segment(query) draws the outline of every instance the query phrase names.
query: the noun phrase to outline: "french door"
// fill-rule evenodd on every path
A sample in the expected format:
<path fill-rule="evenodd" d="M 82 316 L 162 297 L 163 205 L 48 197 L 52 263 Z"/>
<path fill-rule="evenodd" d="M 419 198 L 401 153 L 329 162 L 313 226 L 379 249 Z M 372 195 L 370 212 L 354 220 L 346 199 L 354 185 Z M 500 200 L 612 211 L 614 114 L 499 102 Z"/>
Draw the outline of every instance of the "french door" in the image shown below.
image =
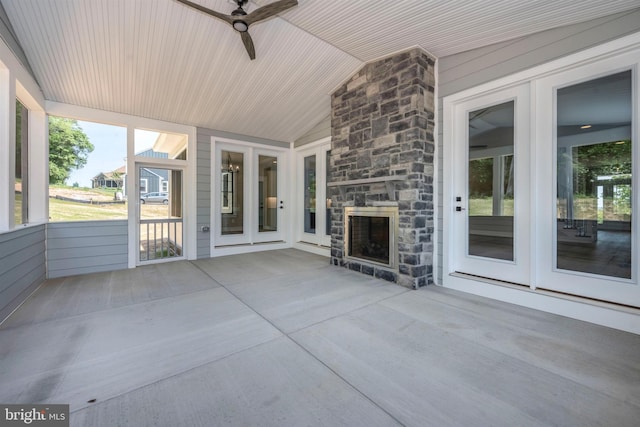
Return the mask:
<path fill-rule="evenodd" d="M 536 287 L 602 300 L 640 307 L 640 290 L 638 284 L 638 166 L 639 162 L 638 129 L 637 55 L 625 55 L 561 73 L 540 80 L 538 84 L 539 92 L 537 109 L 540 113 L 536 132 L 541 136 L 536 156 L 548 160 L 540 165 L 539 176 L 541 187 L 550 190 L 540 194 L 536 214 L 539 220 L 543 249 L 538 254 L 540 265 Z M 553 111 L 546 112 L 544 105 L 554 105 Z"/>
<path fill-rule="evenodd" d="M 297 241 L 327 247 L 331 246 L 330 201 L 327 196 L 327 170 L 330 147 L 330 143 L 319 145 L 297 152 L 297 205 L 296 210 L 297 220 Z"/>
<path fill-rule="evenodd" d="M 517 283 L 526 283 L 530 272 L 529 237 L 530 230 L 529 207 L 530 194 L 529 177 L 529 153 L 530 149 L 528 119 L 529 113 L 528 86 L 524 85 L 491 94 L 457 105 L 455 115 L 454 155 L 459 162 L 453 176 L 451 213 L 453 226 L 453 271 Z"/>
<path fill-rule="evenodd" d="M 446 261 L 449 274 L 460 273 L 492 279 L 598 300 L 640 307 L 638 218 L 640 149 L 638 143 L 640 112 L 637 86 L 639 59 L 636 51 L 532 79 L 524 84 L 446 104 L 445 129 L 451 131 L 450 147 L 445 145 L 445 159 L 450 159 L 451 171 L 445 171 L 445 240 Z"/>
<path fill-rule="evenodd" d="M 283 241 L 283 220 L 286 209 L 284 195 L 285 181 L 282 176 L 286 169 L 284 152 L 228 143 L 217 142 L 215 146 L 215 154 L 213 166 L 213 200 L 214 247 L 223 246 Z"/>

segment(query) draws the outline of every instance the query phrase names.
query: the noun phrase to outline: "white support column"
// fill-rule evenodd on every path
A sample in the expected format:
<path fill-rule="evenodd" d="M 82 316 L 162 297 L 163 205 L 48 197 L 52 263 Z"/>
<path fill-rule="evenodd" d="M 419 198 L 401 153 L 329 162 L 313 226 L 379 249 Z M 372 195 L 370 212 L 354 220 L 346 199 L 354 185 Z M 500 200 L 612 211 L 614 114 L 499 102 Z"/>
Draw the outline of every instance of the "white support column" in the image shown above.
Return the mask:
<path fill-rule="evenodd" d="M 138 244 L 138 236 L 139 230 L 137 218 L 137 211 L 139 203 L 137 191 L 138 180 L 135 165 L 135 128 L 132 126 L 127 126 L 127 147 L 126 170 L 126 188 L 128 212 L 128 268 L 135 268 L 137 264 Z"/>
<path fill-rule="evenodd" d="M 10 70 L 0 62 L 0 232 L 12 230 L 14 226 L 15 186 L 15 79 Z"/>

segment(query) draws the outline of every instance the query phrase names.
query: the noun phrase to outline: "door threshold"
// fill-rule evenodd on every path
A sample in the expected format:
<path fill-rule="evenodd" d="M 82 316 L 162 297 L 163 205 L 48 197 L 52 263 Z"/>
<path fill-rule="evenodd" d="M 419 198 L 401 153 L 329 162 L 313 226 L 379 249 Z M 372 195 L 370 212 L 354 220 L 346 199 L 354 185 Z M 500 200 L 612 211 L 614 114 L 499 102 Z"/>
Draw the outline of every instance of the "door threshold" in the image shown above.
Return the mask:
<path fill-rule="evenodd" d="M 640 307 L 638 307 L 602 300 L 561 292 L 540 287 L 533 288 L 528 285 L 494 279 L 482 276 L 459 272 L 452 272 L 450 276 L 461 278 L 503 287 L 528 292 L 534 294 L 543 295 L 564 300 L 595 306 L 602 308 L 619 311 L 631 314 L 640 315 Z"/>

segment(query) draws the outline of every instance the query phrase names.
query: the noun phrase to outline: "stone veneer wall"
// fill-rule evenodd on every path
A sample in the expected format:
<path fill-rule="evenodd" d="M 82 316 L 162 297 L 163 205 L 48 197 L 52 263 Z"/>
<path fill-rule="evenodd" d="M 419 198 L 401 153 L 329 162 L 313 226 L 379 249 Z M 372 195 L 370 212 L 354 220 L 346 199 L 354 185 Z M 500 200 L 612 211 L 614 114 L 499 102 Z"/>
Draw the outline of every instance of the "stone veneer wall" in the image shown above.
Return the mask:
<path fill-rule="evenodd" d="M 406 180 L 396 182 L 393 187 L 394 197 L 390 197 L 385 182 L 373 182 L 368 184 L 331 186 L 332 211 L 331 216 L 331 263 L 414 288 L 433 283 L 433 256 L 434 204 L 434 84 L 434 59 L 420 49 L 414 49 L 366 65 L 348 81 L 332 94 L 332 145 L 329 168 L 329 182 L 335 185 L 346 181 L 393 176 L 407 176 Z M 399 210 L 398 271 L 370 264 L 344 259 L 344 206 L 397 206 Z"/>

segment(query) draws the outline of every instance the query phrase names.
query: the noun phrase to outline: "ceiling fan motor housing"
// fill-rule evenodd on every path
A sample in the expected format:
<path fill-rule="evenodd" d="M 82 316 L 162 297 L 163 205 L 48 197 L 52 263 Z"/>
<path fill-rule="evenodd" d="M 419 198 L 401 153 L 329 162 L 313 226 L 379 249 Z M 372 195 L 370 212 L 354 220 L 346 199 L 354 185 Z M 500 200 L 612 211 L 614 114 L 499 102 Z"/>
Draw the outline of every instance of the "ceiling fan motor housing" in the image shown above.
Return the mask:
<path fill-rule="evenodd" d="M 178 2 L 230 24 L 236 31 L 240 33 L 242 41 L 251 60 L 255 59 L 255 48 L 251 37 L 248 32 L 249 26 L 277 15 L 299 4 L 297 0 L 276 0 L 264 6 L 258 7 L 249 14 L 242 8 L 249 0 L 234 0 L 238 7 L 228 15 L 209 9 L 198 3 L 188 0 L 175 0 Z"/>

